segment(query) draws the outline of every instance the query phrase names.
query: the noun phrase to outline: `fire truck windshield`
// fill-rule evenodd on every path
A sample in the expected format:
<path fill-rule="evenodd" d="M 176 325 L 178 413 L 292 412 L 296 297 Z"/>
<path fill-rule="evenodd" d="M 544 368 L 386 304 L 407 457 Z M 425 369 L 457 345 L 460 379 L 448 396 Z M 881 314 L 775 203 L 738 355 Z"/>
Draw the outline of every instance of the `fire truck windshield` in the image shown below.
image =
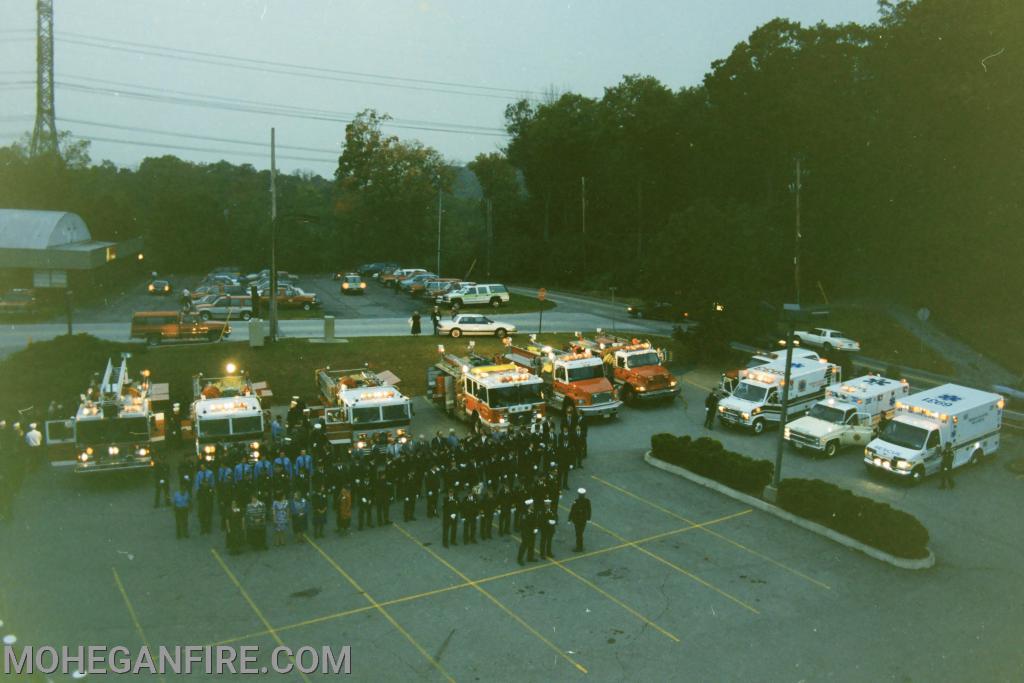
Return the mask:
<path fill-rule="evenodd" d="M 660 362 L 657 353 L 652 351 L 631 355 L 627 359 L 627 367 L 631 369 L 634 368 L 659 365 Z"/>
<path fill-rule="evenodd" d="M 98 420 L 81 420 L 76 423 L 76 443 L 83 445 L 145 441 L 149 440 L 148 420 L 144 417 L 106 419 Z"/>
<path fill-rule="evenodd" d="M 351 409 L 351 423 L 354 425 L 379 422 L 381 420 L 380 415 L 380 406 L 374 406 L 372 407 L 355 407 Z"/>
<path fill-rule="evenodd" d="M 524 404 L 541 402 L 540 393 L 540 384 L 520 384 L 488 389 L 488 402 L 491 407 L 498 408 Z"/>
<path fill-rule="evenodd" d="M 597 364 L 568 368 L 568 382 L 574 382 L 584 380 L 599 378 L 603 377 L 603 369 L 601 363 Z"/>
<path fill-rule="evenodd" d="M 257 416 L 234 418 L 232 420 L 232 434 L 236 435 L 245 434 L 249 435 L 254 434 L 261 434 L 263 431 L 263 425 L 261 416 Z"/>
<path fill-rule="evenodd" d="M 408 404 L 395 404 L 393 405 L 386 405 L 382 407 L 383 420 L 385 421 L 400 420 L 408 418 Z"/>
<path fill-rule="evenodd" d="M 199 430 L 199 436 L 202 438 L 230 436 L 230 420 L 227 418 L 218 418 L 216 419 L 200 419 L 198 424 Z"/>

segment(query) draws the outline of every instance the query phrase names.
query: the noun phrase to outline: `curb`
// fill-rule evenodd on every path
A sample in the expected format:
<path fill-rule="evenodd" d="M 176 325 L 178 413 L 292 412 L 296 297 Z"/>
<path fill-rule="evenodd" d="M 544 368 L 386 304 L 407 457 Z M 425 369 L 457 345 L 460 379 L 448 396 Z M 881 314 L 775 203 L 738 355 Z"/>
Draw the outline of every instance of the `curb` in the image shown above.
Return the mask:
<path fill-rule="evenodd" d="M 644 455 L 644 459 L 649 465 L 682 477 L 803 528 L 849 548 L 859 551 L 875 559 L 901 569 L 913 570 L 931 569 L 935 564 L 935 555 L 929 548 L 927 557 L 919 559 L 900 558 L 870 546 L 819 524 L 795 515 L 761 499 L 737 491 L 722 484 L 656 458 L 649 449 Z"/>

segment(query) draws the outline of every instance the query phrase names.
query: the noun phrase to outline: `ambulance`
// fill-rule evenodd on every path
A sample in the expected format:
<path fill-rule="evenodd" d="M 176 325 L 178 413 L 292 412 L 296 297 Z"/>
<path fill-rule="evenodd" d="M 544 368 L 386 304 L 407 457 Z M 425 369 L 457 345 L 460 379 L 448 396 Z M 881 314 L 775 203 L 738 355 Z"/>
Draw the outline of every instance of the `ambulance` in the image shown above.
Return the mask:
<path fill-rule="evenodd" d="M 785 358 L 766 365 L 740 371 L 738 384 L 732 394 L 722 399 L 718 405 L 719 420 L 724 424 L 749 428 L 756 434 L 761 434 L 770 423 L 779 423 L 781 416 L 783 389 L 785 374 Z M 804 413 L 825 396 L 826 389 L 840 381 L 841 373 L 840 367 L 824 360 L 794 359 L 791 363 L 791 383 L 787 413 L 793 415 Z"/>
<path fill-rule="evenodd" d="M 811 450 L 832 459 L 841 448 L 854 445 L 858 446 L 865 445 L 874 437 L 879 423 L 883 417 L 890 418 L 894 412 L 897 400 L 905 398 L 910 392 L 909 384 L 904 380 L 896 380 L 874 375 L 868 375 L 826 388 L 826 398 L 813 406 L 809 414 L 786 424 L 783 437 L 799 450 Z"/>
<path fill-rule="evenodd" d="M 865 447 L 864 462 L 868 471 L 881 471 L 917 481 L 940 470 L 942 450 L 946 444 L 952 444 L 954 455 L 953 467 L 980 463 L 997 452 L 1000 442 L 1000 431 L 1005 400 L 1001 395 L 951 384 L 946 384 L 910 396 L 896 403 L 894 418 L 886 424 L 879 435 Z"/>
<path fill-rule="evenodd" d="M 411 423 L 412 413 L 411 400 L 395 387 L 401 380 L 389 371 L 375 372 L 366 367 L 350 369 L 332 369 L 328 367 L 315 370 L 315 378 L 318 390 L 323 402 L 323 406 L 311 408 L 312 419 L 323 418 L 327 440 L 333 446 L 349 446 L 355 438 L 365 442 L 382 434 L 400 437 Z"/>

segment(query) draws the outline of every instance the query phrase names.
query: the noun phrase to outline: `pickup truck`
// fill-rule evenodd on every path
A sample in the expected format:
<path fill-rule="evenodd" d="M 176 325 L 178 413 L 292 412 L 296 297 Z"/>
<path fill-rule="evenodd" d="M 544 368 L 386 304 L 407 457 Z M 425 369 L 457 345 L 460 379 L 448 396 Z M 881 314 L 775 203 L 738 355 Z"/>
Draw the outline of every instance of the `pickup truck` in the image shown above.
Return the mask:
<path fill-rule="evenodd" d="M 847 337 L 839 330 L 824 328 L 814 328 L 808 331 L 795 331 L 794 335 L 802 344 L 822 347 L 826 352 L 835 349 L 843 351 L 860 351 L 860 343 Z"/>
<path fill-rule="evenodd" d="M 315 307 L 319 307 L 321 303 L 315 294 L 310 294 L 296 287 L 287 285 L 278 287 L 277 304 L 279 308 L 300 308 L 307 311 L 311 310 Z M 260 294 L 260 298 L 262 302 L 269 303 L 269 292 L 263 290 Z"/>
<path fill-rule="evenodd" d="M 144 339 L 151 345 L 157 345 L 164 341 L 216 341 L 227 338 L 232 330 L 226 322 L 207 321 L 194 314 L 183 313 L 179 311 L 143 311 L 133 313 L 131 322 L 130 335 L 132 339 Z"/>

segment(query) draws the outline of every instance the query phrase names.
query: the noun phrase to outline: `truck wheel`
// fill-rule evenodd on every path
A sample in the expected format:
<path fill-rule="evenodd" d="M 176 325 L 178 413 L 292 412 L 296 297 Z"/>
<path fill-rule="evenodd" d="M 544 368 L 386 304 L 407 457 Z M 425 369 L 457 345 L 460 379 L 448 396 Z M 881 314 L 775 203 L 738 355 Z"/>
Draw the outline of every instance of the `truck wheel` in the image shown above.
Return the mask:
<path fill-rule="evenodd" d="M 242 312 L 240 318 L 244 321 L 249 321 L 251 317 L 251 313 L 248 311 L 243 311 L 245 312 Z"/>
<path fill-rule="evenodd" d="M 302 307 L 304 311 L 310 311 L 312 308 L 312 304 L 308 302 L 305 302 Z"/>
<path fill-rule="evenodd" d="M 977 449 L 972 455 L 969 462 L 972 465 L 981 465 L 984 461 L 984 453 L 981 449 Z"/>
<path fill-rule="evenodd" d="M 760 435 L 765 429 L 765 423 L 763 419 L 758 419 L 753 422 L 752 427 L 754 434 Z"/>
<path fill-rule="evenodd" d="M 829 353 L 833 352 L 833 347 L 831 343 L 826 341 L 823 345 L 824 352 L 825 351 Z"/>
<path fill-rule="evenodd" d="M 491 307 L 496 309 L 500 307 L 501 305 L 501 299 L 498 297 L 492 297 L 489 303 L 490 303 Z"/>
<path fill-rule="evenodd" d="M 919 465 L 912 470 L 911 479 L 912 483 L 916 485 L 922 481 L 925 477 L 925 472 L 924 467 Z"/>
<path fill-rule="evenodd" d="M 211 317 L 210 313 L 205 310 L 200 312 L 200 318 L 204 321 L 209 321 Z"/>
<path fill-rule="evenodd" d="M 495 331 L 495 335 L 498 339 L 503 338 L 507 336 L 507 331 L 503 328 L 499 328 Z"/>
<path fill-rule="evenodd" d="M 463 299 L 455 299 L 451 301 L 451 306 L 453 310 L 458 311 L 462 307 L 463 303 Z"/>
<path fill-rule="evenodd" d="M 461 329 L 457 328 L 452 328 L 449 334 L 450 334 L 451 337 L 456 338 L 461 337 L 462 333 Z"/>
<path fill-rule="evenodd" d="M 151 346 L 158 346 L 161 342 L 161 335 L 157 334 L 147 336 L 147 344 Z"/>
<path fill-rule="evenodd" d="M 838 442 L 834 441 L 829 441 L 825 447 L 824 453 L 826 458 L 834 458 L 838 451 Z"/>

